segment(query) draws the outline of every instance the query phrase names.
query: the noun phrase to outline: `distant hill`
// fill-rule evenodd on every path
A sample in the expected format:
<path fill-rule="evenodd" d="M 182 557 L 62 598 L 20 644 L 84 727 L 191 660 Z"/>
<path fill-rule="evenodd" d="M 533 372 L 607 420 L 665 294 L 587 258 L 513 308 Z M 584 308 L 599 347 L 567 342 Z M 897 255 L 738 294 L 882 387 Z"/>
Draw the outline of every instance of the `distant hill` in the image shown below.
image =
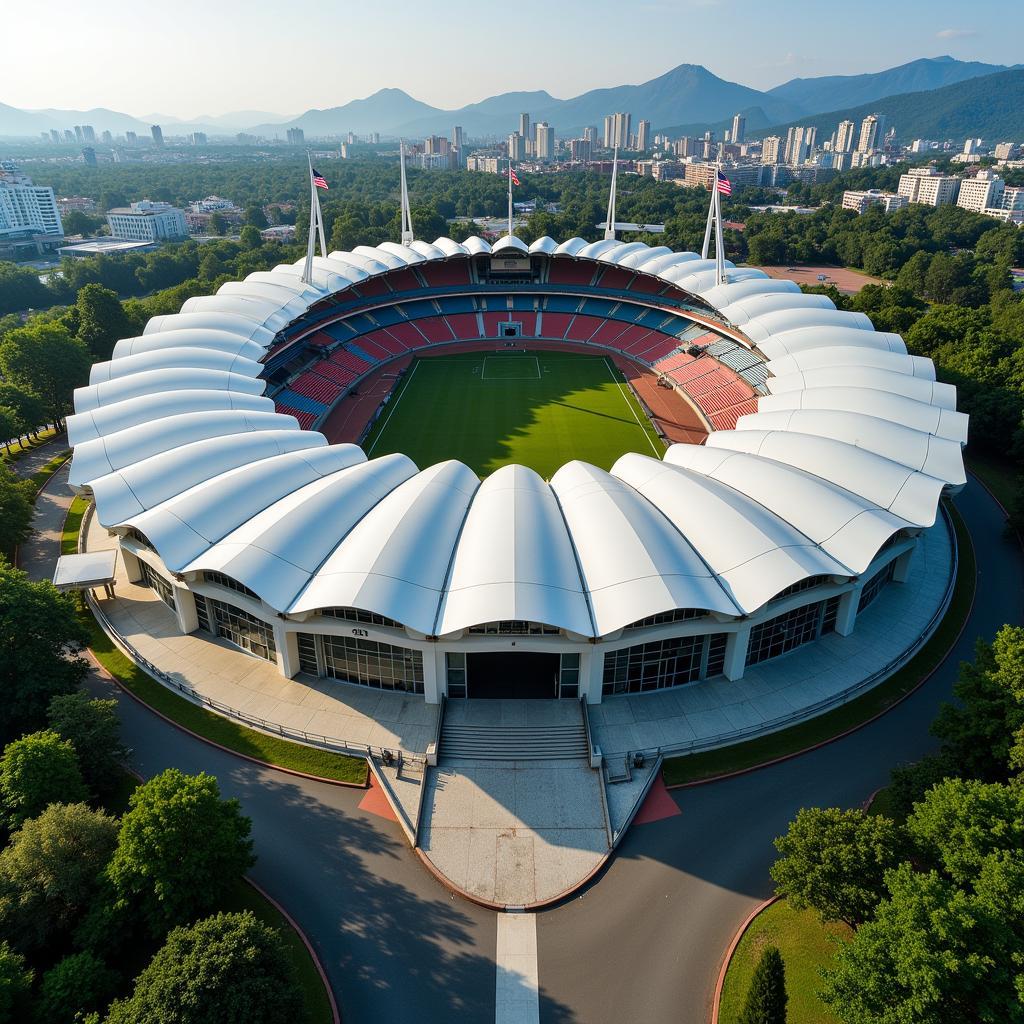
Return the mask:
<path fill-rule="evenodd" d="M 869 103 L 885 97 L 937 89 L 970 79 L 1010 70 L 1008 66 L 959 61 L 947 55 L 934 58 L 924 58 L 877 73 L 843 76 L 829 76 L 814 78 L 797 78 L 769 90 L 769 95 L 789 102 L 806 114 Z"/>
<path fill-rule="evenodd" d="M 337 135 L 352 131 L 358 133 L 378 132 L 391 133 L 396 126 L 442 112 L 438 109 L 411 97 L 400 88 L 382 89 L 368 97 L 352 101 L 342 106 L 309 110 L 288 122 L 259 124 L 247 130 L 253 133 L 264 135 L 282 135 L 288 127 L 299 126 L 309 135 Z"/>
<path fill-rule="evenodd" d="M 872 112 L 886 114 L 887 127 L 895 126 L 901 139 L 926 138 L 937 140 L 980 137 L 989 141 L 1024 141 L 1024 69 L 1002 72 L 968 80 L 934 90 L 890 96 L 864 104 L 800 118 L 767 128 L 748 131 L 751 136 L 784 135 L 792 124 L 816 125 L 820 136 L 829 135 L 843 119 L 858 122 Z"/>
<path fill-rule="evenodd" d="M 531 112 L 547 108 L 560 102 L 544 90 L 511 92 L 497 95 L 453 111 L 439 111 L 395 127 L 394 132 L 409 137 L 438 133 L 449 134 L 454 124 L 461 125 L 468 136 L 504 135 L 518 129 L 518 114 L 530 111 L 533 121 L 545 119 Z"/>

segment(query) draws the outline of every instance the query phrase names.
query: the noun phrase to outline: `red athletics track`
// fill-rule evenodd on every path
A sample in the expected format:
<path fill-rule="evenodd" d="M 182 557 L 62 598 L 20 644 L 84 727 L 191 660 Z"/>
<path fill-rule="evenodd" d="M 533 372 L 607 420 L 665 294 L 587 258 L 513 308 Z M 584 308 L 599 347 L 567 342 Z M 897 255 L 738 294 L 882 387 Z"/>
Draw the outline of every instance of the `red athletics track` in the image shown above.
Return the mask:
<path fill-rule="evenodd" d="M 626 376 L 630 384 L 650 411 L 657 427 L 670 441 L 702 444 L 708 433 L 705 424 L 692 405 L 676 390 L 657 386 L 658 375 L 647 367 L 621 354 L 586 345 L 555 341 L 521 339 L 521 347 L 527 350 L 567 351 L 609 357 Z M 396 358 L 377 368 L 358 384 L 359 395 L 345 395 L 319 428 L 330 443 L 356 442 L 395 382 L 395 375 L 409 364 L 413 357 L 426 358 L 457 352 L 494 351 L 499 348 L 499 339 L 484 339 L 423 348 Z"/>

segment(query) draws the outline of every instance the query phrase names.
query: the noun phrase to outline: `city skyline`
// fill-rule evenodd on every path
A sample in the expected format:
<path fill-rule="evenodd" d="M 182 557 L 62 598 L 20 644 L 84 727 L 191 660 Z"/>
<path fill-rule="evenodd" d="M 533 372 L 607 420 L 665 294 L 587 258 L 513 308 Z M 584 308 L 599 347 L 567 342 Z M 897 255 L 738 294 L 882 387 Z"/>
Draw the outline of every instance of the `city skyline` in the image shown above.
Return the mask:
<path fill-rule="evenodd" d="M 311 38 L 298 21 L 281 23 L 279 8 L 259 0 L 244 9 L 212 8 L 185 0 L 171 21 L 161 12 L 130 7 L 121 0 L 102 0 L 85 8 L 60 1 L 51 6 L 57 30 L 47 44 L 52 60 L 41 63 L 34 47 L 19 47 L 4 55 L 7 71 L 0 103 L 27 109 L 107 107 L 146 117 L 193 119 L 249 109 L 289 118 L 311 108 L 338 106 L 388 87 L 400 88 L 426 103 L 452 110 L 508 89 L 545 90 L 561 99 L 621 82 L 643 82 L 681 63 L 702 64 L 720 78 L 765 90 L 796 77 L 870 73 L 920 58 L 949 54 L 958 59 L 1012 65 L 1020 59 L 1013 40 L 1024 31 L 1024 11 L 999 8 L 998 31 L 966 28 L 962 6 L 946 0 L 930 3 L 924 19 L 917 3 L 894 7 L 870 0 L 861 5 L 861 15 L 884 15 L 890 31 L 858 40 L 845 37 L 842 52 L 833 45 L 843 25 L 843 12 L 802 1 L 788 4 L 787 18 L 767 22 L 748 0 L 687 0 L 638 3 L 626 11 L 606 1 L 568 0 L 558 21 L 543 21 L 549 10 L 532 0 L 517 4 L 512 33 L 522 41 L 524 24 L 532 27 L 533 43 L 515 47 L 516 76 L 495 76 L 493 44 L 510 25 L 495 13 L 460 0 L 442 5 L 401 3 L 384 30 L 375 11 L 352 7 L 320 9 L 317 34 Z M 32 14 L 23 7 L 8 14 L 10 38 L 31 37 Z M 467 56 L 458 59 L 463 72 L 453 76 L 444 61 L 414 58 L 447 52 L 455 38 Z M 86 79 L 77 73 L 84 47 L 118 55 L 116 61 L 95 60 Z M 312 75 L 281 73 L 281 56 L 303 55 L 297 66 L 323 69 Z M 608 38 L 625 40 L 611 61 L 593 59 Z M 985 9 L 998 10 L 987 1 L 972 9 L 971 24 L 986 24 Z M 159 32 L 160 47 L 139 47 L 131 42 Z M 413 60 L 385 59 L 400 52 Z M 215 62 L 208 47 L 217 44 Z"/>

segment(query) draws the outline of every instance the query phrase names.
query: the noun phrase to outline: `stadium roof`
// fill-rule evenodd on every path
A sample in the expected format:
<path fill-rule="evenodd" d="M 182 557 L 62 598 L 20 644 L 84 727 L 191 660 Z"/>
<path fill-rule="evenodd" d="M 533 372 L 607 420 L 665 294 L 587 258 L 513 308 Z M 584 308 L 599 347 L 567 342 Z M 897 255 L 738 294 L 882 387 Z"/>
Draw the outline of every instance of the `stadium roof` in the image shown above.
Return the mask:
<path fill-rule="evenodd" d="M 75 450 L 71 482 L 92 491 L 102 525 L 144 534 L 173 574 L 222 571 L 252 590 L 276 612 L 299 615 L 330 607 L 356 607 L 396 620 L 425 635 L 446 635 L 487 620 L 541 621 L 581 636 L 606 636 L 641 618 L 684 607 L 734 615 L 748 614 L 791 585 L 813 576 L 859 576 L 894 532 L 933 525 L 939 497 L 965 484 L 961 449 L 968 428 L 949 385 L 937 383 L 931 361 L 908 355 L 900 337 L 875 331 L 864 315 L 838 311 L 826 296 L 802 294 L 795 284 L 727 264 L 725 284 L 717 282 L 712 261 L 636 242 L 542 239 L 527 245 L 515 237 L 491 245 L 479 238 L 365 247 L 314 259 L 311 285 L 301 281 L 302 261 L 224 285 L 216 295 L 189 299 L 178 314 L 152 318 L 141 337 L 119 341 L 110 362 L 94 366 L 89 385 L 77 390 L 67 432 Z M 278 333 L 320 301 L 361 281 L 417 264 L 509 249 L 629 268 L 691 293 L 718 311 L 726 327 L 765 357 L 772 376 L 754 414 L 741 417 L 735 430 L 712 432 L 705 446 L 673 445 L 662 460 L 628 453 L 609 472 L 571 461 L 546 482 L 524 466 L 506 466 L 482 482 L 458 461 L 420 469 L 401 454 L 371 460 L 355 445 L 331 445 L 265 399 L 260 360 Z"/>

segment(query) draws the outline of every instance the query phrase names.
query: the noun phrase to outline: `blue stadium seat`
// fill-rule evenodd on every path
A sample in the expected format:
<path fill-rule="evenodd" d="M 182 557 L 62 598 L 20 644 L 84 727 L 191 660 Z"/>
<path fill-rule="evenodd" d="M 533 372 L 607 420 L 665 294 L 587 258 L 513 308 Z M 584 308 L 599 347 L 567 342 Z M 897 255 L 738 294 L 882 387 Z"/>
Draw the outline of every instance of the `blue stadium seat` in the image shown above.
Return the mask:
<path fill-rule="evenodd" d="M 327 405 L 286 388 L 273 397 L 276 402 L 304 412 L 308 412 L 319 415 L 327 409 Z"/>

